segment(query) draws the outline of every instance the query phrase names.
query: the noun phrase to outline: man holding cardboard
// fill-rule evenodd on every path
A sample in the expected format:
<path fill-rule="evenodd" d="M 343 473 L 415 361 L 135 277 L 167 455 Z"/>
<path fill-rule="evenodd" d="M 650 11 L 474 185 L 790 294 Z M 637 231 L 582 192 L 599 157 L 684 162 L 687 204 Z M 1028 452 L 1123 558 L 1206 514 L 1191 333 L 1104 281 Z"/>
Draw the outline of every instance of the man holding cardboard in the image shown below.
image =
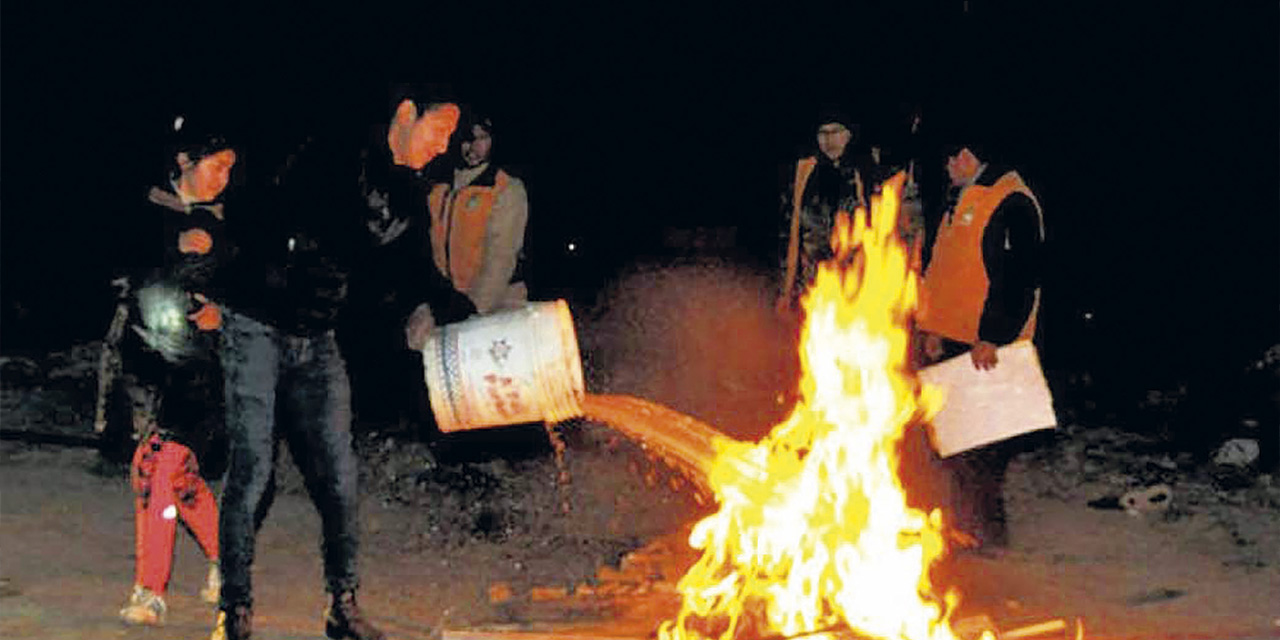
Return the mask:
<path fill-rule="evenodd" d="M 1034 338 L 1039 301 L 1044 229 L 1040 204 L 1016 171 L 986 163 L 986 154 L 971 140 L 960 140 L 946 151 L 950 189 L 948 204 L 938 229 L 924 277 L 923 304 L 918 326 L 923 336 L 923 362 L 936 363 L 967 354 L 970 364 L 957 371 L 958 360 L 927 368 L 920 373 L 925 382 L 951 381 L 947 402 L 934 424 L 934 444 L 953 472 L 952 506 L 958 530 L 973 537 L 978 546 L 1005 546 L 1007 538 L 1002 492 L 1005 469 L 1012 453 L 1007 437 L 1053 425 L 1051 402 L 1030 341 Z M 1017 410 L 1009 417 L 1017 424 L 997 424 L 1000 404 L 1025 402 L 1031 395 L 1039 409 L 1027 422 L 1029 412 Z M 1003 370 L 1025 366 L 1030 372 L 1026 375 Z M 978 387 L 996 388 L 993 394 Z M 975 390 L 980 400 L 971 403 Z"/>

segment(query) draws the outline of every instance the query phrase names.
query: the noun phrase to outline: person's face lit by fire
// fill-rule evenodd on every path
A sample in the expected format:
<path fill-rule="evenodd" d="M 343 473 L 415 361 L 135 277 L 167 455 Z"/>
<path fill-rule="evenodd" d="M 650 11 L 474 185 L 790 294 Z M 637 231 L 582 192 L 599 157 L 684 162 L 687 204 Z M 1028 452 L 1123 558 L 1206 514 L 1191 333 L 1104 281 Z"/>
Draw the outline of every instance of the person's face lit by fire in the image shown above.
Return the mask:
<path fill-rule="evenodd" d="M 414 168 L 420 168 L 433 158 L 446 152 L 448 148 L 448 140 L 457 124 L 457 116 L 453 109 L 445 107 L 439 107 L 428 111 L 414 125 L 412 134 L 411 155 L 414 159 Z"/>
<path fill-rule="evenodd" d="M 825 123 L 818 128 L 817 135 L 817 141 L 819 149 L 824 156 L 833 161 L 837 161 L 843 154 L 852 137 L 851 131 L 845 126 L 839 123 Z"/>
<path fill-rule="evenodd" d="M 483 127 L 477 124 L 472 127 L 470 138 L 465 140 L 461 143 L 461 152 L 463 160 L 468 167 L 476 167 L 488 161 L 490 157 L 492 148 L 492 139 L 490 133 Z"/>
<path fill-rule="evenodd" d="M 179 152 L 175 160 L 181 172 L 178 182 L 178 189 L 182 196 L 194 202 L 205 202 L 214 200 L 229 184 L 231 170 L 236 160 L 235 152 L 229 148 L 207 155 L 194 162 L 186 152 Z"/>
<path fill-rule="evenodd" d="M 449 138 L 456 127 L 460 112 L 456 105 L 446 103 L 434 105 L 419 117 L 415 103 L 408 98 L 399 104 L 388 131 L 387 141 L 392 152 L 394 164 L 418 170 L 448 149 Z"/>
<path fill-rule="evenodd" d="M 976 176 L 981 167 L 981 162 L 969 148 L 963 147 L 953 153 L 948 154 L 946 169 L 952 186 L 959 187 L 969 184 Z"/>

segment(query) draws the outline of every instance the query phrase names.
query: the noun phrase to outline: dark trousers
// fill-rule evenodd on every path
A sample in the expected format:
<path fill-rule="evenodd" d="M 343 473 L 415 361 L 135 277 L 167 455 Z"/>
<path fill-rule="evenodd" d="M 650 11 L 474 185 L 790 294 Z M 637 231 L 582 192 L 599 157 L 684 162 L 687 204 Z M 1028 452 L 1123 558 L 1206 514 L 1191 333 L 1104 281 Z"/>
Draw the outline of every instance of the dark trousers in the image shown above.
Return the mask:
<path fill-rule="evenodd" d="M 1008 531 L 1004 497 L 1005 475 L 1011 459 L 1032 444 L 1031 434 L 991 444 L 946 458 L 939 457 L 928 440 L 926 425 L 916 424 L 907 429 L 899 446 L 899 472 L 910 506 L 926 511 L 940 507 L 949 527 L 973 539 L 979 546 L 1000 548 L 1008 545 Z"/>
<path fill-rule="evenodd" d="M 908 475 L 919 476 L 907 482 L 909 490 L 915 489 L 921 503 L 928 507 L 941 506 L 954 529 L 972 538 L 981 547 L 1005 547 L 1008 543 L 1008 531 L 1004 497 L 1005 475 L 1011 459 L 1033 439 L 1027 435 L 993 443 L 942 459 L 925 442 L 923 429 L 908 434 L 905 440 L 910 454 L 903 459 Z M 972 345 L 943 338 L 941 355 L 930 361 L 917 346 L 917 363 L 930 364 L 957 357 L 967 357 Z"/>
<path fill-rule="evenodd" d="M 277 427 L 288 445 L 322 521 L 322 552 L 327 591 L 335 594 L 358 587 L 356 561 L 358 542 L 357 499 L 357 467 L 351 440 L 350 388 L 345 366 L 332 332 L 309 336 L 292 336 L 231 310 L 224 317 L 222 362 L 225 379 L 226 419 L 230 444 L 230 458 L 220 506 L 220 559 L 223 578 L 222 608 L 252 604 L 251 572 L 257 531 L 274 486 L 274 464 Z"/>
<path fill-rule="evenodd" d="M 1023 442 L 1015 438 L 957 454 L 943 461 L 945 466 L 951 471 L 952 482 L 951 493 L 955 527 L 960 531 L 973 537 L 980 547 L 1005 547 L 1008 543 L 1008 531 L 1004 497 L 1005 476 L 1010 461 Z"/>
<path fill-rule="evenodd" d="M 421 353 L 405 347 L 403 319 L 384 309 L 355 309 L 338 333 L 338 339 L 347 363 L 352 387 L 352 405 L 357 429 L 395 430 L 403 423 L 413 426 L 420 436 L 435 432 L 425 383 Z"/>

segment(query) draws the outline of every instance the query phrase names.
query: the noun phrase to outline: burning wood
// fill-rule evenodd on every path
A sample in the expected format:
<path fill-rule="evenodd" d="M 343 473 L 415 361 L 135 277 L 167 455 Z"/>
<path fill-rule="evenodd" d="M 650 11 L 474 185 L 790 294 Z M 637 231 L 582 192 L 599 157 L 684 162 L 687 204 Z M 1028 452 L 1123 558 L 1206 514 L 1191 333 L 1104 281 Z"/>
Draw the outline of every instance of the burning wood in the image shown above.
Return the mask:
<path fill-rule="evenodd" d="M 1048 637 L 1047 634 L 1056 634 L 1056 637 L 1062 637 L 1060 633 L 1067 629 L 1067 622 L 1061 618 L 1048 621 L 1024 626 L 1006 631 L 999 634 L 999 640 L 1017 640 L 1041 637 Z M 1084 627 L 1077 621 L 1077 629 L 1082 633 Z"/>
<path fill-rule="evenodd" d="M 983 615 L 956 620 L 952 627 L 956 635 L 963 640 L 977 640 L 981 638 L 992 638 L 996 640 L 1067 640 L 1072 638 L 1079 640 L 1083 638 L 1083 623 L 1078 619 L 1071 627 L 1064 618 L 1058 618 L 1026 624 L 1006 629 L 1002 631 L 990 617 Z"/>
<path fill-rule="evenodd" d="M 1078 619 L 1072 624 L 1061 618 L 1029 624 L 999 632 L 992 620 L 984 615 L 959 620 L 952 626 L 959 640 L 977 640 L 984 638 L 999 640 L 1083 640 L 1083 625 Z M 537 631 L 510 629 L 492 629 L 488 630 L 444 631 L 441 640 L 648 640 L 647 634 L 618 635 L 568 629 L 552 631 Z M 756 640 L 865 640 L 869 637 L 844 629 L 825 629 L 793 636 L 774 635 L 762 637 Z"/>

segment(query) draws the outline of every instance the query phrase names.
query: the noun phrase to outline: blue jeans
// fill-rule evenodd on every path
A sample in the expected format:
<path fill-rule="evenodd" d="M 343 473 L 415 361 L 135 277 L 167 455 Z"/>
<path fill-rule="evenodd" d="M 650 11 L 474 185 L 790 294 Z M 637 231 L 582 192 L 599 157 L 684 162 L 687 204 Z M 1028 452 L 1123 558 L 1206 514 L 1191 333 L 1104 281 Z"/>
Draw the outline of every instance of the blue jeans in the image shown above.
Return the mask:
<path fill-rule="evenodd" d="M 219 519 L 220 561 L 223 578 L 221 605 L 225 611 L 236 605 L 252 606 L 251 568 L 253 563 L 256 533 L 274 494 L 274 463 L 277 434 L 282 435 L 304 479 L 309 494 L 321 517 L 323 532 L 321 546 L 327 590 L 335 594 L 358 587 L 356 564 L 358 541 L 357 498 L 357 466 L 351 439 L 350 387 L 345 365 L 332 332 L 306 336 L 290 336 L 247 316 L 228 310 L 224 316 L 222 362 L 225 383 L 226 419 L 230 449 Z"/>

